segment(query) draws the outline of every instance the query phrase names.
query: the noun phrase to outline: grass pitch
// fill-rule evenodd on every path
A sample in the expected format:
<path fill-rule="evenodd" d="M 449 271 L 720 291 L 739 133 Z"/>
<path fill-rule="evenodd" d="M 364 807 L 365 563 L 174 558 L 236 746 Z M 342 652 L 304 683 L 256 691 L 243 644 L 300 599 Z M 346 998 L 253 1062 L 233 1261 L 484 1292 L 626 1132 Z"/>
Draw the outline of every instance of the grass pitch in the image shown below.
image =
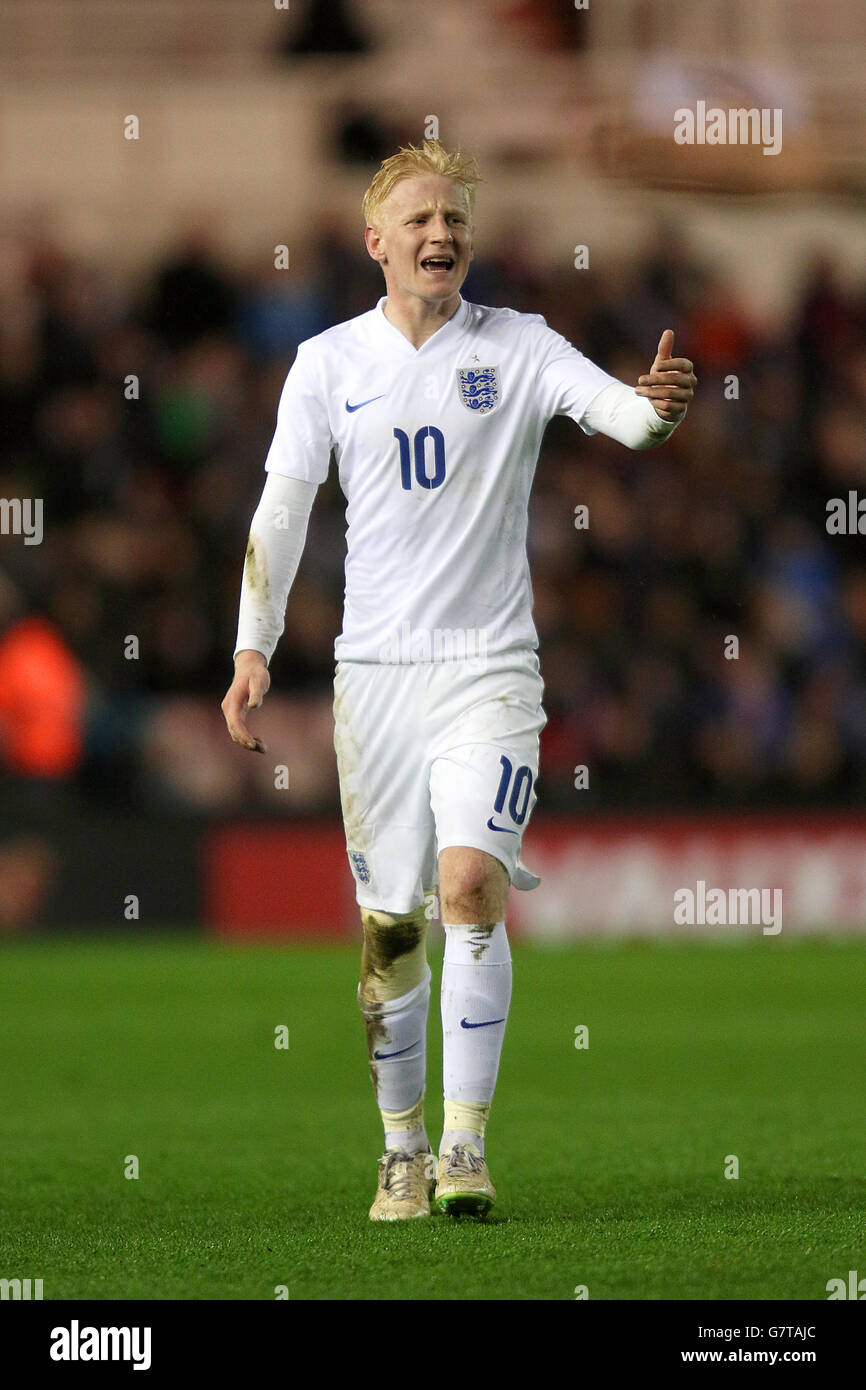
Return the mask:
<path fill-rule="evenodd" d="M 9 943 L 0 952 L 3 1105 L 0 1123 L 0 1277 L 42 1278 L 45 1299 L 272 1299 L 281 1284 L 293 1299 L 572 1299 L 581 1284 L 593 1299 L 825 1299 L 827 1279 L 865 1269 L 866 1137 L 862 1105 L 866 1075 L 866 943 L 757 941 L 746 945 L 629 945 L 515 949 L 514 999 L 488 1139 L 488 1156 L 500 1199 L 487 1223 L 442 1218 L 390 1226 L 368 1222 L 381 1139 L 355 998 L 358 951 L 344 948 L 233 948 L 185 938 L 145 943 L 94 938 L 78 942 Z M 435 1147 L 441 1122 L 440 1039 L 436 1008 L 431 1010 L 428 1127 Z M 430 949 L 436 984 L 442 933 L 434 931 Z M 588 1049 L 574 1048 L 577 1026 L 589 1028 Z M 278 1026 L 289 1029 L 288 1050 L 274 1047 Z M 124 1177 L 134 1154 L 140 1176 Z"/>

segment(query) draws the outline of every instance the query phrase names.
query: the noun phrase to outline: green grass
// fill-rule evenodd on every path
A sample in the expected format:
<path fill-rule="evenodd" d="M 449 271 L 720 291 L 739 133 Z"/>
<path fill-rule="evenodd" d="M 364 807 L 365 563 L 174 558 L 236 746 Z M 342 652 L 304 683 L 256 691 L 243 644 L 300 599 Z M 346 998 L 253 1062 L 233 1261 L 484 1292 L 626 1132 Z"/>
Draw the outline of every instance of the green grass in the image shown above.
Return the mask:
<path fill-rule="evenodd" d="M 637 945 L 515 949 L 515 992 L 487 1148 L 500 1200 L 487 1224 L 444 1218 L 393 1226 L 368 1222 L 381 1140 L 355 1000 L 356 951 L 343 949 L 237 948 L 171 938 L 152 945 L 92 938 L 82 942 L 10 943 L 0 953 L 0 1017 L 4 1075 L 0 1141 L 0 1277 L 43 1278 L 45 1298 L 270 1299 L 283 1283 L 292 1299 L 572 1299 L 576 1284 L 588 1285 L 590 1299 L 824 1299 L 826 1281 L 853 1268 L 866 1275 L 866 1137 L 862 1100 L 866 1082 L 865 943 L 761 941 L 741 946 Z M 427 1122 L 435 1145 L 441 1117 L 438 1015 L 432 1010 Z M 274 1049 L 274 1028 L 290 1029 L 289 1051 Z M 573 1047 L 577 1024 L 589 1026 L 589 1049 Z M 724 1179 L 725 1157 L 739 1158 L 739 1180 Z M 139 1158 L 140 1179 L 124 1179 L 124 1160 Z M 437 936 L 430 952 L 436 974 L 441 950 Z"/>

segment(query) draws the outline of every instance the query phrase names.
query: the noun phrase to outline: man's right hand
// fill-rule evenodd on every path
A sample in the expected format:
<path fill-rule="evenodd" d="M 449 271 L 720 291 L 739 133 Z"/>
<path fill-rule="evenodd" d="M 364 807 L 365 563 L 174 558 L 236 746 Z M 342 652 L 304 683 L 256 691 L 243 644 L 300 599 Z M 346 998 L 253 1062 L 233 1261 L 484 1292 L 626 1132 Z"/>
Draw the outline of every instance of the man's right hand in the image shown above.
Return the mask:
<path fill-rule="evenodd" d="M 264 656 L 259 651 L 245 650 L 237 653 L 235 660 L 235 673 L 232 683 L 223 700 L 221 706 L 231 738 L 236 743 L 252 751 L 266 752 L 265 745 L 249 731 L 246 725 L 246 710 L 260 707 L 270 685 L 270 676 Z"/>

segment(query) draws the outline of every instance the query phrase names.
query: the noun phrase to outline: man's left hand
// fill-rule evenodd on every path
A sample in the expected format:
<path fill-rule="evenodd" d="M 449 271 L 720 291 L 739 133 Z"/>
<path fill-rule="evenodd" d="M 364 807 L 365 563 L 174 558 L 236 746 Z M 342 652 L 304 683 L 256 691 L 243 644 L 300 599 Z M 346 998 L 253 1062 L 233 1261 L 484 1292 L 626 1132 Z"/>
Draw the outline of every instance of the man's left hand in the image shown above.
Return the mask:
<path fill-rule="evenodd" d="M 688 358 L 673 358 L 674 331 L 668 328 L 661 335 L 655 359 L 649 374 L 640 377 L 635 393 L 650 399 L 657 414 L 665 421 L 673 423 L 682 419 L 693 397 L 697 379 L 693 370 L 693 364 Z"/>

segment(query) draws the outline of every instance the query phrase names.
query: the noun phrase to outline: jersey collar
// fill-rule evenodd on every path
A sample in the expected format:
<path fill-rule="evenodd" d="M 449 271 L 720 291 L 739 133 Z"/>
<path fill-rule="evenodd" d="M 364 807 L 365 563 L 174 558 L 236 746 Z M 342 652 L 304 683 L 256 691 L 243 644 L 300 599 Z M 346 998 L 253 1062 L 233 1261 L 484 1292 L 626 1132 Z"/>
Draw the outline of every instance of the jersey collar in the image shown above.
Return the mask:
<path fill-rule="evenodd" d="M 405 354 L 414 357 L 442 344 L 449 339 L 465 325 L 471 313 L 471 305 L 460 296 L 458 306 L 452 317 L 437 330 L 420 348 L 416 349 L 405 336 L 385 315 L 384 309 L 388 296 L 381 297 L 372 313 L 373 323 L 378 334 L 395 347 L 402 347 Z"/>

